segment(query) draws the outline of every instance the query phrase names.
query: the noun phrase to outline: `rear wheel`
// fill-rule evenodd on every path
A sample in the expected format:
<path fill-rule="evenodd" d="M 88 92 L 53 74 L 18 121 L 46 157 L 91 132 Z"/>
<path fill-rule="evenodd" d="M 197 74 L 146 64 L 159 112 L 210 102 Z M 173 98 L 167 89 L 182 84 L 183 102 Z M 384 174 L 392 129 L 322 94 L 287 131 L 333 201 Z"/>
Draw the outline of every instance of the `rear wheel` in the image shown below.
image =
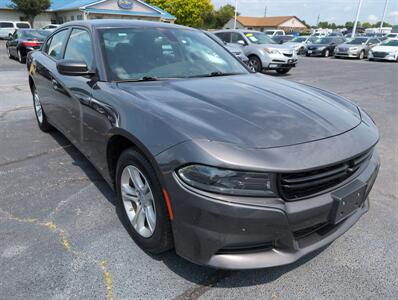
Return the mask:
<path fill-rule="evenodd" d="M 117 205 L 122 217 L 123 223 L 137 244 L 146 251 L 156 254 L 169 250 L 173 246 L 171 226 L 167 208 L 160 184 L 151 165 L 145 157 L 131 147 L 122 153 L 118 161 L 116 173 Z"/>
<path fill-rule="evenodd" d="M 250 56 L 249 59 L 248 65 L 251 70 L 255 72 L 261 72 L 262 70 L 262 66 L 261 62 L 259 58 L 255 56 Z"/>
<path fill-rule="evenodd" d="M 52 130 L 53 128 L 48 122 L 43 110 L 40 100 L 40 98 L 35 88 L 33 88 L 33 93 L 32 91 L 33 97 L 33 101 L 36 118 L 39 128 L 44 132 L 48 132 Z"/>
<path fill-rule="evenodd" d="M 278 69 L 275 71 L 279 74 L 286 74 L 292 69 L 288 68 L 280 68 L 282 69 Z"/>

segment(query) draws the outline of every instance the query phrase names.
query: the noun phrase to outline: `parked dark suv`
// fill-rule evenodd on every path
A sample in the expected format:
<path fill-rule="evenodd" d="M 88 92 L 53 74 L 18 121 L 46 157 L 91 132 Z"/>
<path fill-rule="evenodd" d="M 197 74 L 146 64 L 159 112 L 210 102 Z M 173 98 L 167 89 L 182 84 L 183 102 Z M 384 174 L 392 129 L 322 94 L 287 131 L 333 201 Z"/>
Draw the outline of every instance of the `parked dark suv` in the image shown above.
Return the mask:
<path fill-rule="evenodd" d="M 152 253 L 159 253 L 174 247 L 178 254 L 194 263 L 229 269 L 258 268 L 288 264 L 330 243 L 347 231 L 369 208 L 368 196 L 378 173 L 379 159 L 375 147 L 379 138 L 378 130 L 370 117 L 361 109 L 347 99 L 321 89 L 250 72 L 239 59 L 202 31 L 176 25 L 142 21 L 91 20 L 93 21 L 66 23 L 51 34 L 41 49 L 28 55 L 29 79 L 38 126 L 44 131 L 59 130 L 90 160 L 117 194 L 116 204 L 125 226 L 139 246 Z"/>

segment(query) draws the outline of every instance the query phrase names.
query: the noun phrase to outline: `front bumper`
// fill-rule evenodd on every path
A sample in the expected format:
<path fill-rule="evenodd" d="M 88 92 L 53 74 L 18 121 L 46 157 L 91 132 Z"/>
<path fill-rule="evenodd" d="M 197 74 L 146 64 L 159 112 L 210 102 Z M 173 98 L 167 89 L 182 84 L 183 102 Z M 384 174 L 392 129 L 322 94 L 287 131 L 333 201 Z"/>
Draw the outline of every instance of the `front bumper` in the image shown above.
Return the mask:
<path fill-rule="evenodd" d="M 333 55 L 336 57 L 344 57 L 353 58 L 357 58 L 359 57 L 359 53 L 357 52 L 337 52 Z"/>
<path fill-rule="evenodd" d="M 325 49 L 322 49 L 322 50 L 315 48 L 317 49 L 306 49 L 306 55 L 313 56 L 323 56 L 325 52 Z"/>
<path fill-rule="evenodd" d="M 395 54 L 389 54 L 383 57 L 376 57 L 372 55 L 374 54 L 370 53 L 369 52 L 368 59 L 377 60 L 394 61 L 396 60 Z"/>
<path fill-rule="evenodd" d="M 264 69 L 269 70 L 285 69 L 289 69 L 295 67 L 296 67 L 297 61 L 297 56 L 295 52 L 291 53 L 289 53 L 283 54 L 284 53 L 276 54 L 268 54 L 267 59 L 262 59 L 262 64 Z"/>
<path fill-rule="evenodd" d="M 361 169 L 355 179 L 351 178 L 338 188 L 346 188 L 359 181 L 367 184 L 366 193 L 366 199 L 360 208 L 343 221 L 334 226 L 331 222 L 331 215 L 334 200 L 331 195 L 333 191 L 311 198 L 292 202 L 288 202 L 278 198 L 270 198 L 258 199 L 257 204 L 247 204 L 246 198 L 216 195 L 195 190 L 182 182 L 173 172 L 166 177 L 166 184 L 173 203 L 174 218 L 173 229 L 176 252 L 181 256 L 195 263 L 225 269 L 247 269 L 277 266 L 289 264 L 314 251 L 328 245 L 354 225 L 362 215 L 368 211 L 369 205 L 368 195 L 376 179 L 380 164 L 378 155 L 375 151 L 368 164 Z"/>

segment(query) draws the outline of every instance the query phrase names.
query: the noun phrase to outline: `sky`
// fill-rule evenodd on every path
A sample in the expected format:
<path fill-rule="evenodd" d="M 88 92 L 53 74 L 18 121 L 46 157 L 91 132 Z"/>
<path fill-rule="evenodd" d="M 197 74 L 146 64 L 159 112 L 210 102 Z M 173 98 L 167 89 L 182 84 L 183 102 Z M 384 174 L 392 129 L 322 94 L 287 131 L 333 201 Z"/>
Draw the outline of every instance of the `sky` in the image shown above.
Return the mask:
<path fill-rule="evenodd" d="M 267 16 L 279 16 L 294 15 L 312 25 L 317 23 L 318 16 L 320 16 L 320 21 L 326 21 L 338 24 L 343 24 L 347 21 L 354 21 L 359 2 L 361 0 L 238 0 L 238 10 L 241 15 L 246 16 L 255 16 L 260 17 L 264 16 L 265 8 L 267 6 Z M 363 22 L 367 21 L 371 23 L 375 23 L 381 20 L 386 0 L 363 0 L 359 20 Z M 398 0 L 389 0 L 385 20 L 391 24 L 398 25 Z M 211 0 L 216 8 L 226 4 L 235 5 L 235 0 Z"/>

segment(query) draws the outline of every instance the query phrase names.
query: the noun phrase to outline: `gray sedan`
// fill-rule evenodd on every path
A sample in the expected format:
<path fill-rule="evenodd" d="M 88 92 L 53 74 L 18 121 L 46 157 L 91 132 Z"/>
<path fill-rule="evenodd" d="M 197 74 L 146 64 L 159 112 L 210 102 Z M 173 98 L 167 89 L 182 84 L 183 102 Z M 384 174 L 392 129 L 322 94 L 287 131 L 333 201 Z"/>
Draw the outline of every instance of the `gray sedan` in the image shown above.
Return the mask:
<path fill-rule="evenodd" d="M 43 132 L 58 129 L 87 157 L 116 192 L 115 204 L 125 227 L 139 246 L 150 253 L 157 254 L 173 248 L 181 256 L 197 264 L 229 269 L 259 268 L 288 264 L 331 243 L 352 227 L 369 208 L 369 193 L 376 179 L 380 162 L 375 148 L 379 135 L 376 125 L 366 113 L 347 99 L 320 89 L 251 72 L 222 46 L 199 30 L 160 22 L 113 20 L 91 20 L 79 22 L 69 22 L 52 32 L 42 48 L 28 55 L 28 79 L 38 126 Z"/>
<path fill-rule="evenodd" d="M 370 49 L 376 45 L 380 44 L 380 40 L 376 38 L 372 37 L 358 37 L 343 44 L 341 44 L 335 48 L 334 55 L 337 58 L 342 57 L 346 57 L 363 59 L 367 57 Z"/>

